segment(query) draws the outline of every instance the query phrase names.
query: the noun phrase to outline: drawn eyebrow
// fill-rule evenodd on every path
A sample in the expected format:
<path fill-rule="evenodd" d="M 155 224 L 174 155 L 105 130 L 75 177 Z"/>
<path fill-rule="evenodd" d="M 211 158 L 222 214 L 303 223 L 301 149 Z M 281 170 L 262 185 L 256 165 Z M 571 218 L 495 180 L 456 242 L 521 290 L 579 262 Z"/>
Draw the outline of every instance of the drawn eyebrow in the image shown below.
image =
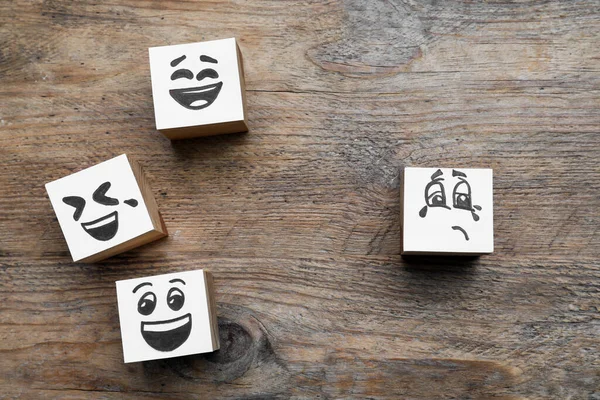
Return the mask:
<path fill-rule="evenodd" d="M 457 176 L 467 178 L 466 174 L 462 172 L 454 170 L 452 172 L 452 176 L 455 177 Z"/>
<path fill-rule="evenodd" d="M 217 60 L 211 57 L 205 55 L 201 55 L 200 57 L 200 61 L 205 62 L 213 63 L 217 64 L 218 62 Z"/>
<path fill-rule="evenodd" d="M 443 173 L 441 170 L 442 169 L 438 169 L 431 177 L 432 180 L 434 180 L 438 177 L 444 174 Z"/>
<path fill-rule="evenodd" d="M 176 278 L 169 281 L 169 283 L 172 283 L 179 282 L 185 285 L 186 284 L 182 279 Z"/>
<path fill-rule="evenodd" d="M 175 59 L 170 63 L 171 67 L 175 67 L 180 63 L 186 59 L 186 57 L 187 56 L 183 55 L 182 56 Z"/>
<path fill-rule="evenodd" d="M 133 293 L 134 293 L 139 289 L 142 287 L 147 285 L 151 286 L 153 285 L 149 282 L 144 282 L 138 285 L 133 289 Z"/>

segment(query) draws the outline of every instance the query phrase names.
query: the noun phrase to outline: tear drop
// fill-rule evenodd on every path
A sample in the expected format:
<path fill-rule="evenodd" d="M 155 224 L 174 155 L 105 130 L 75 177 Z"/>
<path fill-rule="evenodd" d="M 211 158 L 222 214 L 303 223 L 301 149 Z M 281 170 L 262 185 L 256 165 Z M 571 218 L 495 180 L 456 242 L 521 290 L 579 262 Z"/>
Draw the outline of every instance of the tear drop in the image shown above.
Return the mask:
<path fill-rule="evenodd" d="M 419 215 L 423 218 L 427 215 L 427 212 L 428 208 L 429 207 L 425 206 L 419 211 Z"/>
<path fill-rule="evenodd" d="M 480 217 L 476 214 L 474 213 L 476 212 L 472 212 L 472 214 L 474 221 L 479 221 Z"/>

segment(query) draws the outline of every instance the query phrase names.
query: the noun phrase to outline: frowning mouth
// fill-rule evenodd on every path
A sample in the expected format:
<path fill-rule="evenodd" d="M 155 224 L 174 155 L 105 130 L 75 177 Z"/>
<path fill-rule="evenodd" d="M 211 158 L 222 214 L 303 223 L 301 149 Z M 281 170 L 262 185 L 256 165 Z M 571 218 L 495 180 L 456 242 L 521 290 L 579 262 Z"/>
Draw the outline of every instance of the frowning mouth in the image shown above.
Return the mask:
<path fill-rule="evenodd" d="M 189 313 L 180 317 L 170 320 L 151 322 L 141 322 L 141 333 L 144 339 L 150 346 L 156 350 L 165 352 L 174 350 L 181 346 L 188 338 L 191 332 L 192 324 L 191 314 Z"/>
<path fill-rule="evenodd" d="M 222 82 L 217 82 L 219 83 L 198 87 L 169 90 L 171 97 L 184 107 L 193 110 L 199 110 L 210 106 L 216 99 L 219 94 L 223 84 Z"/>
<path fill-rule="evenodd" d="M 469 237 L 467 233 L 462 227 L 458 226 L 452 226 L 451 228 L 454 230 L 458 230 L 462 232 L 463 233 L 466 240 L 469 241 Z"/>
<path fill-rule="evenodd" d="M 118 213 L 119 212 L 115 211 L 107 215 L 96 220 L 84 223 L 81 223 L 81 225 L 86 232 L 96 240 L 105 241 L 112 239 L 116 234 L 118 230 Z"/>

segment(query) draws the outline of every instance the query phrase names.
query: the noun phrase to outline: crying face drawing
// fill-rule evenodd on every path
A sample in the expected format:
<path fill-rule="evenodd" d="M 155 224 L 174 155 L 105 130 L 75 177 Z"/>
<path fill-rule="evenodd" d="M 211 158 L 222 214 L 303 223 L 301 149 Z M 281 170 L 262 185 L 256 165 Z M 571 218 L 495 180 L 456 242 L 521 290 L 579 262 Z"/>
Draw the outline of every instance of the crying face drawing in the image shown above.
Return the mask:
<path fill-rule="evenodd" d="M 441 208 L 453 213 L 461 213 L 460 217 L 465 219 L 465 222 L 473 221 L 477 222 L 480 218 L 477 212 L 482 210 L 481 206 L 473 204 L 472 194 L 472 190 L 465 173 L 456 170 L 452 170 L 452 178 L 456 178 L 452 190 L 451 197 L 447 196 L 444 184 L 445 179 L 442 172 L 439 168 L 431 177 L 431 181 L 425 186 L 424 195 L 425 205 L 419 212 L 420 218 L 426 218 L 430 208 Z M 466 241 L 470 240 L 468 233 L 464 226 L 466 224 L 448 226 L 448 228 L 462 233 Z M 447 201 L 450 198 L 451 202 Z"/>
<path fill-rule="evenodd" d="M 223 82 L 221 81 L 200 86 L 194 85 L 194 80 L 200 82 L 206 79 L 210 82 L 219 79 L 219 73 L 211 66 L 216 66 L 219 61 L 207 55 L 201 55 L 200 58 L 202 69 L 196 74 L 190 69 L 186 68 L 187 55 L 183 55 L 170 62 L 170 66 L 177 69 L 173 71 L 170 77 L 172 89 L 169 90 L 170 96 L 179 104 L 189 110 L 200 110 L 210 106 L 217 98 L 223 86 Z"/>
<path fill-rule="evenodd" d="M 99 218 L 79 223 L 82 229 L 93 238 L 99 241 L 107 241 L 113 238 L 117 234 L 119 227 L 119 210 L 109 211 L 115 207 L 119 206 L 120 202 L 117 198 L 109 197 L 107 193 L 111 187 L 111 183 L 107 181 L 99 185 L 92 195 L 93 202 L 104 207 L 108 207 L 107 214 Z M 74 208 L 73 220 L 77 222 L 81 219 L 87 204 L 85 198 L 78 196 L 67 196 L 62 198 L 63 203 Z M 137 199 L 126 199 L 123 203 L 130 207 L 135 208 L 138 204 Z"/>

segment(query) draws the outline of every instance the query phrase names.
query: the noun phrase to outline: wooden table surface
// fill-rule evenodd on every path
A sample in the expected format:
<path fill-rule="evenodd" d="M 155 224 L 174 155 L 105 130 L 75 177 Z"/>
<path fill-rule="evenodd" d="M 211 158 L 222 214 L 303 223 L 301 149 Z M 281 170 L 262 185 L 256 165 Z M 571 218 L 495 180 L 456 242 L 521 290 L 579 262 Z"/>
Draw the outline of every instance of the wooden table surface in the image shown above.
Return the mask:
<path fill-rule="evenodd" d="M 1 1 L 0 7 L 0 398 L 204 399 L 215 398 L 600 399 L 600 51 L 600 1 L 579 1 L 338 0 L 330 1 L 115 1 Z M 142 163 L 171 236 L 97 264 L 73 264 L 43 184 L 125 152 Z M 171 143 L 155 130 L 147 47 L 237 36 L 244 57 L 250 132 Z M 404 166 L 491 167 L 495 173 L 495 254 L 474 258 L 400 258 L 399 173 Z M 124 365 L 114 287 L 115 280 L 205 267 L 214 273 L 222 349 L 214 354 Z"/>

